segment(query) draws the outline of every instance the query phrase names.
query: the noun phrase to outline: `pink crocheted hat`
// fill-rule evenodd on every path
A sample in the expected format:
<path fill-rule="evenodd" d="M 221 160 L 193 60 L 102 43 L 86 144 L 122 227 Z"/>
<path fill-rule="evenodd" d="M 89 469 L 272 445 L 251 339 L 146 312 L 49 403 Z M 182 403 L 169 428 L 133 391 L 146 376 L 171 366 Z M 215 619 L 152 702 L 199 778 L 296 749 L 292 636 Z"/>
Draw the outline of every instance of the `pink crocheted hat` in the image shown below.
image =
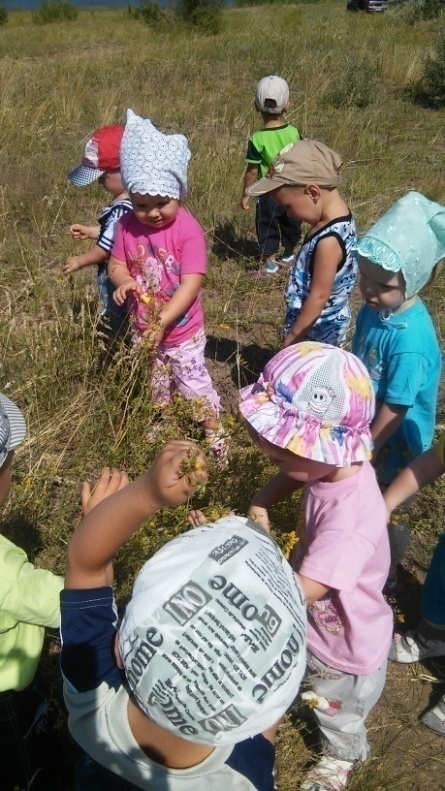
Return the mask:
<path fill-rule="evenodd" d="M 342 467 L 371 458 L 373 445 L 370 430 L 370 423 L 374 416 L 375 406 L 374 393 L 368 373 L 361 361 L 354 355 L 334 346 L 311 342 L 304 342 L 289 347 L 279 352 L 267 365 L 257 384 L 241 389 L 240 412 L 260 436 L 281 448 L 287 449 L 304 458 Z"/>

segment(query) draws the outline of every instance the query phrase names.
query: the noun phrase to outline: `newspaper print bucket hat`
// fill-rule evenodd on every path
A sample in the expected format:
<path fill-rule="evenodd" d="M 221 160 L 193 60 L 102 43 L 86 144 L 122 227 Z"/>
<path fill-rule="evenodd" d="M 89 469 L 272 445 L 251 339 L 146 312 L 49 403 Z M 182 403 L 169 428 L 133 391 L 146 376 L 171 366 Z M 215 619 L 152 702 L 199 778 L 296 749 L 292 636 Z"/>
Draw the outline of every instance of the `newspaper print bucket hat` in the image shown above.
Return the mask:
<path fill-rule="evenodd" d="M 240 412 L 260 436 L 281 448 L 286 449 L 304 458 L 340 467 L 345 467 L 371 458 L 373 445 L 371 437 L 370 424 L 374 416 L 375 406 L 374 393 L 367 370 L 356 356 L 337 347 L 322 343 L 304 342 L 281 350 L 267 365 L 257 384 L 241 389 Z"/>
<path fill-rule="evenodd" d="M 271 537 L 255 523 L 240 517 L 229 516 L 181 535 L 169 542 L 145 564 L 138 576 L 119 631 L 119 648 L 129 686 L 140 707 L 152 721 L 187 740 L 213 746 L 231 745 L 260 733 L 277 722 L 295 698 L 305 669 L 306 655 L 306 607 L 304 598 L 292 569 Z"/>
<path fill-rule="evenodd" d="M 119 151 L 124 129 L 124 125 L 111 125 L 96 130 L 86 143 L 85 146 L 84 156 L 80 165 L 68 175 L 68 179 L 76 186 L 86 186 L 92 183 L 107 171 L 115 171 L 120 169 L 120 160 Z"/>
<path fill-rule="evenodd" d="M 167 196 L 174 199 L 178 199 L 187 195 L 187 169 L 191 154 L 186 136 L 178 134 L 166 135 L 156 129 L 149 119 L 143 119 L 128 108 L 127 120 L 120 150 L 122 183 L 129 193 Z"/>
<path fill-rule="evenodd" d="M 26 433 L 26 424 L 22 413 L 13 401 L 0 392 L 0 469 L 4 463 L 9 452 L 16 449 L 20 445 L 24 438 Z"/>
<path fill-rule="evenodd" d="M 396 273 L 400 271 L 404 278 L 406 286 L 405 298 L 409 299 L 420 291 L 430 278 L 435 265 L 445 256 L 445 207 L 428 199 L 420 193 L 411 191 L 392 206 L 371 228 L 353 248 L 355 252 L 386 270 Z"/>

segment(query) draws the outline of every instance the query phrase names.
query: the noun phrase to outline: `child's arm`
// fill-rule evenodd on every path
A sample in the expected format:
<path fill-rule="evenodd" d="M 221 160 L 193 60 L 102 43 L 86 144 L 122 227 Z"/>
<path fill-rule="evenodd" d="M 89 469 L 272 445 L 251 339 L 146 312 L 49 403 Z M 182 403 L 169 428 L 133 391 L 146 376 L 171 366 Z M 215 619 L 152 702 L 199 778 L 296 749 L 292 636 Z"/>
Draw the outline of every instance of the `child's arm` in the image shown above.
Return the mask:
<path fill-rule="evenodd" d="M 249 208 L 249 195 L 245 194 L 245 190 L 250 186 L 257 181 L 258 177 L 258 164 L 248 163 L 246 169 L 244 177 L 243 193 L 241 198 L 240 203 L 242 209 L 247 211 Z"/>
<path fill-rule="evenodd" d="M 203 274 L 185 274 L 180 276 L 180 285 L 174 293 L 170 301 L 165 304 L 158 318 L 159 323 L 157 327 L 150 329 L 143 333 L 144 337 L 150 340 L 154 345 L 158 346 L 162 339 L 168 326 L 181 316 L 185 314 L 199 294 L 201 287 L 203 278 Z"/>
<path fill-rule="evenodd" d="M 410 497 L 417 493 L 419 490 L 445 473 L 445 465 L 438 453 L 437 447 L 433 447 L 428 450 L 416 458 L 408 467 L 404 469 L 390 485 L 384 493 L 384 498 L 389 516 L 393 510 Z"/>
<path fill-rule="evenodd" d="M 86 226 L 79 224 L 71 225 L 69 230 L 74 241 L 82 241 L 88 239 L 96 239 L 99 237 L 100 229 L 100 225 L 94 226 Z"/>
<path fill-rule="evenodd" d="M 267 508 L 280 501 L 299 489 L 304 487 L 304 483 L 296 481 L 290 478 L 282 472 L 278 472 L 275 476 L 268 481 L 253 497 L 248 510 L 247 516 L 258 523 L 270 533 L 270 525 Z"/>
<path fill-rule="evenodd" d="M 313 263 L 313 273 L 310 291 L 304 303 L 298 319 L 285 338 L 283 344 L 283 348 L 303 340 L 318 318 L 331 295 L 332 288 L 338 267 L 343 257 L 343 252 L 337 239 L 331 236 L 320 240 L 316 248 Z"/>
<path fill-rule="evenodd" d="M 86 589 L 111 585 L 113 581 L 112 559 L 118 550 L 140 526 L 145 519 L 162 507 L 176 505 L 185 501 L 192 493 L 198 483 L 206 479 L 206 458 L 192 442 L 169 442 L 154 461 L 149 470 L 127 486 L 104 500 L 91 510 L 74 533 L 68 547 L 68 560 L 64 588 Z M 192 454 L 196 456 L 193 468 L 184 472 L 184 461 L 190 461 Z"/>
<path fill-rule="evenodd" d="M 122 306 L 125 302 L 127 296 L 130 291 L 138 291 L 138 285 L 135 280 L 130 274 L 126 262 L 118 259 L 111 255 L 108 264 L 108 274 L 110 279 L 116 290 L 113 295 L 113 298 L 117 304 Z"/>
<path fill-rule="evenodd" d="M 100 264 L 106 261 L 108 257 L 108 253 L 96 244 L 91 250 L 78 256 L 70 256 L 63 267 L 63 273 L 66 275 L 70 274 L 85 267 Z"/>
<path fill-rule="evenodd" d="M 371 433 L 374 444 L 373 458 L 375 459 L 380 450 L 387 441 L 402 423 L 409 406 L 384 403 L 378 413 L 371 427 Z"/>
<path fill-rule="evenodd" d="M 328 592 L 329 588 L 303 575 L 296 573 L 295 575 L 302 589 L 306 599 L 306 603 L 308 606 L 312 604 L 323 596 Z"/>
<path fill-rule="evenodd" d="M 63 578 L 54 574 L 48 570 L 36 568 L 27 560 L 26 552 L 1 536 L 0 545 L 0 566 L 1 570 L 0 589 L 0 607 L 2 612 L 7 613 L 17 621 L 34 625 L 45 627 L 57 628 L 59 624 L 59 594 L 63 586 Z"/>

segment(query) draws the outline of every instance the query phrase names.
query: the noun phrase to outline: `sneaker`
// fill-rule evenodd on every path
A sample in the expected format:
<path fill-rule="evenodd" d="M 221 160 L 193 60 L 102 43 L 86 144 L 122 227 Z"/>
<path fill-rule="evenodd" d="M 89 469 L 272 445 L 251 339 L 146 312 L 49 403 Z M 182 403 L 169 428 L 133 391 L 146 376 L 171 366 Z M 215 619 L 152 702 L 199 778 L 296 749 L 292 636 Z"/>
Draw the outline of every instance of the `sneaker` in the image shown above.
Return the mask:
<path fill-rule="evenodd" d="M 404 635 L 396 634 L 394 635 L 389 654 L 389 659 L 399 663 L 413 663 L 428 658 L 445 656 L 445 641 L 433 640 L 424 637 L 416 630 L 409 630 Z"/>
<path fill-rule="evenodd" d="M 354 762 L 347 761 L 329 756 L 323 756 L 317 764 L 308 772 L 304 781 L 300 786 L 300 791 L 342 791 L 347 785 L 353 770 Z"/>
<path fill-rule="evenodd" d="M 269 261 L 257 271 L 247 273 L 248 277 L 256 281 L 265 280 L 274 275 L 279 271 L 279 267 L 277 262 Z"/>
<path fill-rule="evenodd" d="M 210 452 L 214 457 L 218 464 L 225 466 L 228 462 L 228 446 L 225 437 L 224 429 L 220 426 L 215 429 L 204 429 L 206 440 L 210 447 Z"/>
<path fill-rule="evenodd" d="M 438 704 L 424 714 L 421 718 L 421 722 L 429 728 L 439 734 L 445 735 L 445 695 L 438 703 Z"/>
<path fill-rule="evenodd" d="M 161 434 L 163 429 L 165 426 L 161 420 L 152 423 L 148 429 L 145 436 L 148 442 L 154 442 L 158 439 Z"/>
<path fill-rule="evenodd" d="M 292 267 L 294 263 L 295 257 L 295 253 L 293 252 L 289 254 L 283 253 L 279 262 L 280 264 L 285 266 L 286 267 Z"/>

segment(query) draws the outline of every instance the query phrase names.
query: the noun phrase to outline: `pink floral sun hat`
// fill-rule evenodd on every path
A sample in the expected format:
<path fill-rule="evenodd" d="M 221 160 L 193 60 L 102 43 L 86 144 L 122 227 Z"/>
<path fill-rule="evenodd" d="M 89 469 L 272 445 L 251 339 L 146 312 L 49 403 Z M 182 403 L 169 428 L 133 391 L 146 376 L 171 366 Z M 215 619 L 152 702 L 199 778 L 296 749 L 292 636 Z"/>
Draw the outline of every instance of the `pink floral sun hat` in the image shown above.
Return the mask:
<path fill-rule="evenodd" d="M 373 445 L 371 437 L 370 424 L 375 412 L 375 401 L 373 389 L 366 368 L 356 356 L 339 348 L 326 344 L 306 342 L 288 347 L 280 352 L 267 364 L 257 383 L 240 390 L 240 410 L 243 416 L 262 438 L 277 446 L 288 450 L 304 458 L 342 467 L 371 458 Z"/>

